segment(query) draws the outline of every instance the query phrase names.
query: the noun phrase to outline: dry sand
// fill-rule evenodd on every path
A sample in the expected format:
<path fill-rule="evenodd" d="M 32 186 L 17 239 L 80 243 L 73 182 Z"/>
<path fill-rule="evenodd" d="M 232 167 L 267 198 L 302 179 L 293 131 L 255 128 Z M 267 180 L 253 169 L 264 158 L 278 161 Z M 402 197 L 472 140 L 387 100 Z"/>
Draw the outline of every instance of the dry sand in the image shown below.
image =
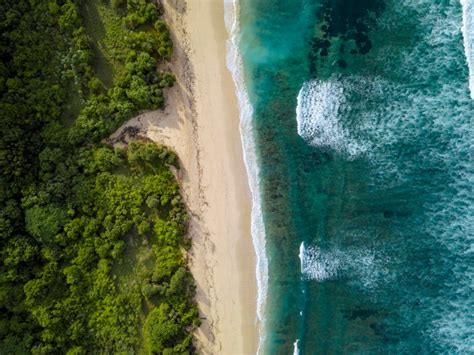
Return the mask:
<path fill-rule="evenodd" d="M 182 167 L 177 174 L 191 215 L 190 234 L 193 240 L 193 246 L 190 256 L 190 265 L 197 284 L 197 298 L 203 321 L 197 333 L 197 346 L 202 354 L 255 354 L 257 346 L 255 257 L 250 230 L 251 199 L 243 157 L 240 135 L 238 110 L 233 81 L 226 67 L 226 46 L 227 34 L 224 23 L 223 0 L 164 0 L 167 20 L 173 31 L 175 51 L 170 67 L 177 77 L 177 84 L 167 92 L 167 108 L 163 111 L 147 112 L 133 119 L 116 132 L 112 138 L 120 136 L 126 127 L 138 127 L 141 134 L 157 142 L 167 145 L 178 153 Z"/>

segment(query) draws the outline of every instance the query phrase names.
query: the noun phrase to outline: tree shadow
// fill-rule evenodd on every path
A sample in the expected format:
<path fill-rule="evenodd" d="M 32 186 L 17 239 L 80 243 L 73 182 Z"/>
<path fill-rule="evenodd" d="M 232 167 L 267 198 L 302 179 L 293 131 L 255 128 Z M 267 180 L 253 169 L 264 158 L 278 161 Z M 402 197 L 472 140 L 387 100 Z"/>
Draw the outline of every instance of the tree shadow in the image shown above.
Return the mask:
<path fill-rule="evenodd" d="M 81 16 L 87 35 L 92 39 L 91 43 L 91 47 L 93 55 L 92 64 L 93 69 L 97 76 L 107 89 L 113 85 L 113 67 L 104 54 L 103 49 L 100 48 L 102 42 L 105 38 L 106 34 L 106 30 L 103 22 L 98 10 L 96 2 L 92 1 L 87 1 L 82 3 L 80 8 Z"/>

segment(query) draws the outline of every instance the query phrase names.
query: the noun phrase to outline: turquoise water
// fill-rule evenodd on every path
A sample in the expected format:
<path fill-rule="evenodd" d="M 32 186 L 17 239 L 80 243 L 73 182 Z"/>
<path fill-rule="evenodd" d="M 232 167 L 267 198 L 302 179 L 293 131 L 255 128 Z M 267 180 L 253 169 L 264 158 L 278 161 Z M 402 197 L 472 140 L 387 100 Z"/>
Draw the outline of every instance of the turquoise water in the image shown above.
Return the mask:
<path fill-rule="evenodd" d="M 261 351 L 266 354 L 387 353 L 474 353 L 474 274 L 473 133 L 474 101 L 470 98 L 466 37 L 462 33 L 463 15 L 460 1 L 445 0 L 240 0 L 240 44 L 246 87 L 253 110 L 252 125 L 259 170 L 259 183 L 266 243 L 265 252 L 268 268 L 268 281 L 263 319 Z"/>

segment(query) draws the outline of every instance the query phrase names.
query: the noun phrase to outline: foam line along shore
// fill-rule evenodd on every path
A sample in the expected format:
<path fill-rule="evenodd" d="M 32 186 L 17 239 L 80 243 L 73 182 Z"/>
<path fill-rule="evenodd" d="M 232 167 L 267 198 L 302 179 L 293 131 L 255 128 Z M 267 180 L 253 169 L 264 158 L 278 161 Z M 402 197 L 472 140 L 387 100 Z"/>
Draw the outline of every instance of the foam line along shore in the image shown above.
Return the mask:
<path fill-rule="evenodd" d="M 244 158 L 247 171 L 252 198 L 251 231 L 254 248 L 256 253 L 257 303 L 256 313 L 257 317 L 259 334 L 259 346 L 257 352 L 260 352 L 260 348 L 264 335 L 264 316 L 265 300 L 267 296 L 268 272 L 268 262 L 265 253 L 265 234 L 261 206 L 261 197 L 259 187 L 259 174 L 254 137 L 252 126 L 252 120 L 253 110 L 248 95 L 245 84 L 242 60 L 239 50 L 239 0 L 224 0 L 226 28 L 229 34 L 229 38 L 227 44 L 227 66 L 232 74 L 235 85 L 238 101 L 240 113 L 240 132 L 242 141 Z"/>

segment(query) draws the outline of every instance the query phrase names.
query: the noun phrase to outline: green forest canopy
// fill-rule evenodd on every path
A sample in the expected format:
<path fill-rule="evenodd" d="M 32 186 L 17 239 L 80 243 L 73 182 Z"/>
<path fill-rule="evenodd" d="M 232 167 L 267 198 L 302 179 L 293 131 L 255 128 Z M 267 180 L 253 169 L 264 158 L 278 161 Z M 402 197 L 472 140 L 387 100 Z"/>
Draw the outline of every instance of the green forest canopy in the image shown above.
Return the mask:
<path fill-rule="evenodd" d="M 100 142 L 140 110 L 164 108 L 163 90 L 173 85 L 174 75 L 160 69 L 171 58 L 173 47 L 167 25 L 160 18 L 163 10 L 152 0 L 139 0 L 3 0 L 0 4 L 0 169 L 0 236 L 1 240 L 0 285 L 0 354 L 169 353 L 193 353 L 192 334 L 200 319 L 194 299 L 195 286 L 186 264 L 184 250 L 190 246 L 186 236 L 187 216 L 171 166 L 178 167 L 178 159 L 172 151 L 149 142 L 132 142 L 124 149 L 116 149 Z"/>

